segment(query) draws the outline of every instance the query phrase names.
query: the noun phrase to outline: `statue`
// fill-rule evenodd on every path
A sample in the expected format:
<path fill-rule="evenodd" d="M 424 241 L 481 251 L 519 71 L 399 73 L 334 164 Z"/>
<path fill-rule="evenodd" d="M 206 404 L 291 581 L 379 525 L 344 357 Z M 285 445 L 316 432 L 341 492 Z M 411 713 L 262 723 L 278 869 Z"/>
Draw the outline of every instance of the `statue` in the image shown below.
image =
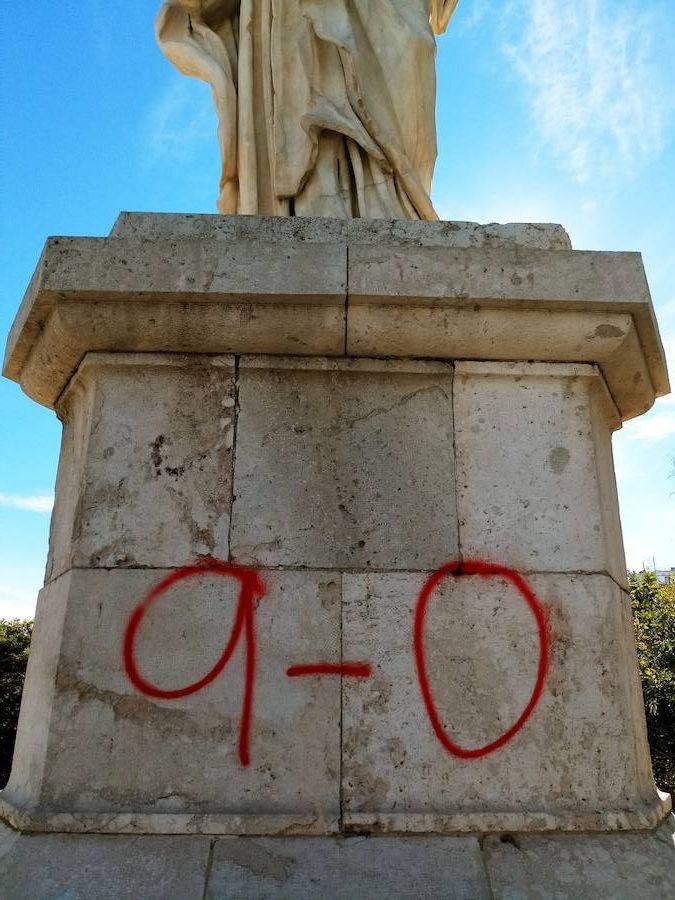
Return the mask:
<path fill-rule="evenodd" d="M 222 169 L 218 207 L 222 214 L 242 214 L 421 219 L 438 219 L 429 196 L 436 155 L 435 101 L 436 86 L 434 33 L 443 34 L 459 0 L 169 0 L 161 7 L 156 24 L 157 39 L 164 54 L 183 73 L 210 83 L 218 116 Z"/>

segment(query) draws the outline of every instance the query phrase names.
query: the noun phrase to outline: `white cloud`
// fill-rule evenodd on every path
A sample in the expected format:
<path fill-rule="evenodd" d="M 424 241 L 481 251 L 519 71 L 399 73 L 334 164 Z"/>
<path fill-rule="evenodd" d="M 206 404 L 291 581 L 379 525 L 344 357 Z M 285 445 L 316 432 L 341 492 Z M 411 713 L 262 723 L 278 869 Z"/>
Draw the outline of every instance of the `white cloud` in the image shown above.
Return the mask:
<path fill-rule="evenodd" d="M 655 6 L 649 11 L 625 0 L 577 0 L 573 3 L 562 3 L 558 0 L 517 0 L 507 7 L 509 38 L 506 47 L 507 54 L 528 87 L 532 118 L 541 140 L 550 147 L 573 177 L 582 184 L 608 177 L 628 177 L 642 164 L 659 155 L 664 148 L 666 131 L 672 108 L 671 91 L 667 90 L 667 76 L 658 62 L 665 36 L 674 34 L 669 20 L 665 15 L 662 23 Z M 513 32 L 524 21 L 525 27 L 519 35 Z"/>
<path fill-rule="evenodd" d="M 472 30 L 483 24 L 489 15 L 493 13 L 492 4 L 492 0 L 471 0 L 471 4 L 465 3 L 460 3 L 459 10 L 459 20 L 461 29 L 464 31 Z"/>
<path fill-rule="evenodd" d="M 623 430 L 628 439 L 654 442 L 662 440 L 675 435 L 675 404 L 670 403 L 671 408 L 658 408 L 652 413 L 626 423 Z"/>
<path fill-rule="evenodd" d="M 0 493 L 0 507 L 22 510 L 41 513 L 50 513 L 54 504 L 54 498 L 53 494 L 16 495 Z"/>
<path fill-rule="evenodd" d="M 621 432 L 627 439 L 651 442 L 661 441 L 667 438 L 675 438 L 675 393 L 657 400 L 651 410 L 636 419 L 626 422 Z M 675 374 L 675 332 L 662 329 L 661 332 L 671 383 Z M 674 317 L 675 309 L 675 301 L 671 301 L 662 305 L 657 317 L 660 322 L 669 325 Z M 672 451 L 675 456 L 675 443 Z"/>
<path fill-rule="evenodd" d="M 187 161 L 193 158 L 196 150 L 206 146 L 217 145 L 217 122 L 208 86 L 198 81 L 176 74 L 171 79 L 167 87 L 158 99 L 148 115 L 145 128 L 147 149 L 151 158 L 155 160 L 168 157 L 178 161 Z"/>

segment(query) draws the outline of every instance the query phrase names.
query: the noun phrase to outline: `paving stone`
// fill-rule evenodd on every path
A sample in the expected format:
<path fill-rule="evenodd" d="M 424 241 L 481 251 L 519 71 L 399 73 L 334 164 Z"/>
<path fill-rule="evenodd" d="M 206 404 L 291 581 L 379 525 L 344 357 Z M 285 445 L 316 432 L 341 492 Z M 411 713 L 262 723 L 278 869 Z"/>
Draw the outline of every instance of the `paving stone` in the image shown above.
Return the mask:
<path fill-rule="evenodd" d="M 410 837 L 356 838 L 220 839 L 216 845 L 206 900 L 224 897 L 248 897 L 293 900 L 308 898 L 331 900 L 350 900 L 361 897 L 388 898 L 475 900 L 489 897 L 477 838 Z"/>
<path fill-rule="evenodd" d="M 519 835 L 486 838 L 484 845 L 487 868 L 495 900 L 549 900 L 554 897 L 569 900 L 637 900 L 663 900 L 672 894 L 673 873 L 675 869 L 675 846 L 673 839 L 675 820 L 672 816 L 656 834 L 616 834 L 543 837 Z"/>
<path fill-rule="evenodd" d="M 211 841 L 204 837 L 182 837 L 78 835 L 57 834 L 49 835 L 19 835 L 0 824 L 0 894 L 4 900 L 142 900 L 202 900 Z"/>

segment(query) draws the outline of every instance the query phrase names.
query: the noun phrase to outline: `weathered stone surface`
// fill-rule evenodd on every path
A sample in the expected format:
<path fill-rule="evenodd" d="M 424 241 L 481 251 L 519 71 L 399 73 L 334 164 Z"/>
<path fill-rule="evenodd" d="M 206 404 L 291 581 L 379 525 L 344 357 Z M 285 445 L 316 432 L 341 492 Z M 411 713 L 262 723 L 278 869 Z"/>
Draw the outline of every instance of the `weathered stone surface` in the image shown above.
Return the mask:
<path fill-rule="evenodd" d="M 378 302 L 419 304 L 433 301 L 478 299 L 498 301 L 495 305 L 502 306 L 507 299 L 516 306 L 532 300 L 542 303 L 559 301 L 569 308 L 581 306 L 590 311 L 597 305 L 601 310 L 622 312 L 624 304 L 647 303 L 649 290 L 640 254 L 585 251 L 558 252 L 523 248 L 445 248 L 420 246 L 388 247 L 385 253 L 378 245 L 358 244 L 349 249 L 349 299 L 358 304 Z"/>
<path fill-rule="evenodd" d="M 495 900 L 548 900 L 553 897 L 575 900 L 610 897 L 614 900 L 665 900 L 672 892 L 673 872 L 675 868 L 675 845 L 673 839 L 675 821 L 672 817 L 654 834 L 536 837 L 520 835 L 487 838 L 483 845 L 488 875 Z"/>
<path fill-rule="evenodd" d="M 452 368 L 449 364 L 386 361 L 265 359 L 248 357 L 241 361 L 239 376 L 240 415 L 238 424 L 231 553 L 240 561 L 268 566 L 346 567 L 408 569 L 435 568 L 457 553 L 457 524 L 454 493 L 452 398 Z"/>
<path fill-rule="evenodd" d="M 205 897 L 209 900 L 225 897 L 247 897 L 298 900 L 305 898 L 385 898 L 410 898 L 442 898 L 478 900 L 490 897 L 477 838 L 413 837 L 352 837 L 352 838 L 220 839 L 215 846 L 212 868 Z"/>
<path fill-rule="evenodd" d="M 209 302 L 225 309 L 210 310 L 210 322 L 220 325 L 215 352 L 306 352 L 307 341 L 314 354 L 318 345 L 322 353 L 341 352 L 344 345 L 344 312 L 346 300 L 347 250 L 345 245 L 287 243 L 262 245 L 248 240 L 234 243 L 165 240 L 151 241 L 81 238 L 49 238 L 8 337 L 3 374 L 20 382 L 29 395 L 39 402 L 52 406 L 87 350 L 174 352 L 204 352 L 204 337 L 209 331 L 201 310 Z M 63 307 L 80 300 L 89 309 L 74 322 Z M 288 306 L 300 306 L 302 313 L 287 310 Z"/>
<path fill-rule="evenodd" d="M 491 308 L 483 300 L 467 298 L 459 303 L 433 303 L 422 305 L 370 303 L 361 305 L 351 301 L 348 312 L 347 348 L 350 355 L 515 361 L 524 360 L 594 362 L 600 367 L 623 418 L 631 418 L 647 410 L 654 402 L 652 379 L 633 319 L 635 314 L 560 308 L 559 304 L 537 309 Z"/>
<path fill-rule="evenodd" d="M 151 700 L 128 683 L 120 656 L 123 635 L 131 610 L 166 571 L 74 571 L 48 586 L 42 596 L 14 767 L 1 812 L 14 826 L 32 830 L 105 831 L 127 833 L 321 833 L 337 828 L 341 794 L 346 828 L 445 832 L 652 828 L 668 808 L 654 793 L 627 598 L 608 577 L 537 575 L 529 580 L 550 614 L 553 660 L 546 690 L 531 720 L 508 745 L 488 757 L 466 762 L 447 755 L 435 736 L 421 698 L 412 651 L 412 617 L 424 574 L 344 575 L 344 608 L 340 611 L 340 575 L 323 572 L 265 572 L 269 590 L 256 612 L 258 655 L 250 769 L 242 769 L 237 756 L 245 660 L 242 645 L 220 678 L 197 694 L 178 700 Z M 447 582 L 430 609 L 424 635 L 428 666 L 439 713 L 450 736 L 464 747 L 483 746 L 507 729 L 525 707 L 534 683 L 539 648 L 532 615 L 513 588 L 475 578 Z M 236 593 L 226 581 L 208 578 L 175 588 L 154 606 L 140 632 L 135 655 L 143 675 L 162 688 L 180 688 L 197 680 L 214 665 L 231 633 Z M 289 665 L 342 661 L 372 663 L 372 679 L 343 681 L 329 676 L 287 679 Z"/>
<path fill-rule="evenodd" d="M 5 900 L 23 900 L 28 896 L 37 900 L 115 900 L 142 897 L 146 900 L 213 900 L 224 897 L 277 898 L 319 898 L 329 900 L 354 897 L 468 900 L 559 897 L 574 900 L 610 896 L 619 900 L 660 900 L 667 897 L 675 854 L 672 817 L 655 833 L 616 835 L 559 835 L 547 837 L 513 834 L 485 837 L 480 848 L 476 837 L 355 837 L 275 838 L 231 837 L 214 840 L 196 836 L 19 835 L 0 825 L 0 889 Z"/>
<path fill-rule="evenodd" d="M 200 692 L 175 700 L 156 700 L 140 694 L 127 678 L 122 659 L 122 643 L 129 616 L 146 592 L 168 573 L 160 570 L 75 571 L 48 585 L 41 600 L 36 628 L 37 646 L 18 737 L 14 772 L 3 798 L 20 811 L 13 823 L 25 828 L 29 814 L 36 829 L 144 832 L 274 833 L 283 829 L 325 832 L 335 828 L 339 813 L 340 679 L 286 678 L 286 668 L 297 663 L 340 660 L 340 579 L 331 573 L 267 572 L 268 594 L 259 602 L 255 616 L 258 648 L 249 768 L 241 767 L 237 752 L 243 703 L 245 658 L 243 639 L 223 674 Z M 142 675 L 162 689 L 178 689 L 197 681 L 215 665 L 231 635 L 237 592 L 230 579 L 202 577 L 177 584 L 150 609 L 139 633 L 135 654 Z"/>
<path fill-rule="evenodd" d="M 47 567 L 47 579 L 55 578 L 72 566 L 83 568 L 153 566 L 177 566 L 191 562 L 200 554 L 228 558 L 235 413 L 234 359 L 227 357 L 133 354 L 88 354 L 59 404 L 58 411 L 65 425 Z"/>
<path fill-rule="evenodd" d="M 520 223 L 498 224 L 481 224 L 470 222 L 357 219 L 348 220 L 333 218 L 307 217 L 229 216 L 209 214 L 137 213 L 121 212 L 110 233 L 110 237 L 155 240 L 166 238 L 192 240 L 246 240 L 267 243 L 294 241 L 316 243 L 372 244 L 387 246 L 419 246 L 444 248 L 521 247 L 548 250 L 572 250 L 571 241 L 562 225 Z"/>
<path fill-rule="evenodd" d="M 202 900 L 210 849 L 210 839 L 201 837 L 136 837 L 93 835 L 19 835 L 0 824 L 0 895 L 6 900 L 102 900 Z"/>
<path fill-rule="evenodd" d="M 598 362 L 603 368 L 624 419 L 646 412 L 657 396 L 670 391 L 664 357 L 640 255 L 632 253 L 567 252 L 494 248 L 443 250 L 431 247 L 391 247 L 385 252 L 377 246 L 358 245 L 350 249 L 347 349 L 351 355 L 394 355 L 463 359 L 549 359 L 557 361 Z M 551 347 L 551 335 L 562 334 L 560 346 Z M 633 324 L 615 318 L 629 314 Z"/>
<path fill-rule="evenodd" d="M 552 661 L 546 689 L 529 722 L 507 745 L 488 756 L 467 761 L 449 755 L 435 736 L 422 699 L 413 653 L 413 614 L 424 579 L 420 574 L 344 575 L 343 652 L 346 658 L 371 660 L 375 669 L 370 681 L 345 680 L 343 702 L 343 817 L 346 826 L 370 829 L 435 831 L 522 830 L 593 830 L 654 827 L 665 811 L 653 788 L 627 598 L 608 577 L 537 575 L 528 580 L 549 612 L 552 643 Z M 481 747 L 496 739 L 518 719 L 534 688 L 539 645 L 533 616 L 515 589 L 501 581 L 466 577 L 445 582 L 430 605 L 425 631 L 428 670 L 439 714 L 449 736 L 466 749 Z"/>
<path fill-rule="evenodd" d="M 339 305 L 283 303 L 200 302 L 186 303 L 160 299 L 138 301 L 122 297 L 116 300 L 73 300 L 57 307 L 51 312 L 40 333 L 40 338 L 22 368 L 20 383 L 33 400 L 53 407 L 87 351 L 212 354 L 257 352 L 268 353 L 340 355 L 344 348 L 345 316 L 344 302 Z"/>
<path fill-rule="evenodd" d="M 620 421 L 600 375 L 595 367 L 537 364 L 461 363 L 457 363 L 454 389 L 457 469 L 457 493 L 461 551 L 466 558 L 491 558 L 522 571 L 574 571 L 607 572 L 620 584 L 626 584 L 626 571 L 611 453 L 611 434 Z"/>

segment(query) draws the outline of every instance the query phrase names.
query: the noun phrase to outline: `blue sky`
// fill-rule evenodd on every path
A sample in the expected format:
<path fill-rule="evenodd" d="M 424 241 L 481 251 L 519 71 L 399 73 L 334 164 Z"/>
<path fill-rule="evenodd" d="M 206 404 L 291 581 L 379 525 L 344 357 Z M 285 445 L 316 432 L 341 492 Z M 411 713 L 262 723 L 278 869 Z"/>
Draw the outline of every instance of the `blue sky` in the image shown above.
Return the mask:
<path fill-rule="evenodd" d="M 642 250 L 671 369 L 675 373 L 675 22 L 672 0 L 461 0 L 456 18 L 439 44 L 439 158 L 433 198 L 443 218 L 478 221 L 551 221 L 565 224 L 577 249 Z M 178 76 L 160 54 L 154 43 L 153 20 L 159 0 L 45 0 L 22 6 L 21 16 L 4 17 L 1 106 L 4 129 L 1 193 L 0 333 L 4 339 L 47 235 L 106 235 L 120 210 L 214 212 L 219 168 L 209 88 Z M 0 382 L 0 616 L 31 616 L 43 574 L 60 432 L 54 414 L 29 401 L 14 384 Z M 664 397 L 647 416 L 627 424 L 614 442 L 627 559 L 632 569 L 655 560 L 658 567 L 675 566 L 675 446 L 675 400 Z"/>

